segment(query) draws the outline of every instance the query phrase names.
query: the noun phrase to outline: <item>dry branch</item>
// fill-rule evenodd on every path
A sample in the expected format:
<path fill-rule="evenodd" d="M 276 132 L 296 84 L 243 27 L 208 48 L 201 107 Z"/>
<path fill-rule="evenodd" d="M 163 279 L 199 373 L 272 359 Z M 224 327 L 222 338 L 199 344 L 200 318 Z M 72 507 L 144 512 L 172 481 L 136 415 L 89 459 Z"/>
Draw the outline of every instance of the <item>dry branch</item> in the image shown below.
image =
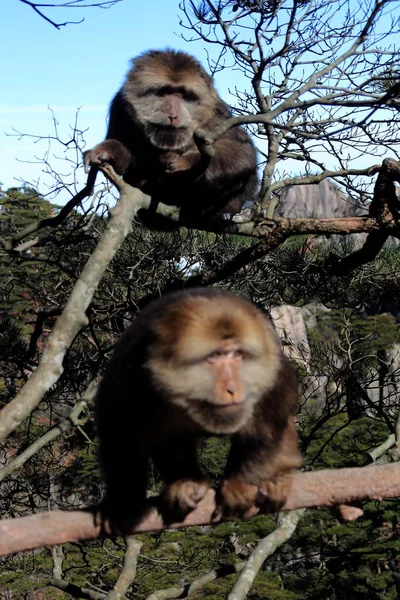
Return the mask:
<path fill-rule="evenodd" d="M 288 510 L 320 506 L 335 507 L 339 505 L 350 505 L 369 500 L 381 500 L 385 498 L 400 497 L 400 462 L 386 465 L 302 473 L 295 475 L 291 492 L 283 509 Z M 49 545 L 111 536 L 110 524 L 106 522 L 101 523 L 95 522 L 93 509 L 80 511 L 53 511 L 25 517 L 0 521 L 0 556 Z M 177 523 L 167 526 L 173 528 L 187 526 L 210 524 L 215 507 L 215 492 L 210 490 L 195 511 L 191 512 L 182 523 Z M 126 535 L 166 529 L 161 516 L 153 506 L 140 521 L 128 529 L 119 533 Z"/>
<path fill-rule="evenodd" d="M 217 579 L 228 576 L 232 574 L 241 572 L 246 565 L 246 560 L 229 565 L 225 565 L 216 569 L 214 569 L 200 576 L 190 583 L 179 586 L 175 586 L 154 592 L 149 595 L 146 600 L 160 600 L 183 599 L 196 592 Z"/>
<path fill-rule="evenodd" d="M 53 228 L 63 223 L 70 213 L 83 199 L 91 194 L 95 182 L 97 171 L 93 170 L 89 174 L 86 185 L 83 189 L 66 203 L 66 204 L 55 217 L 48 218 L 35 221 L 17 233 L 9 240 L 5 241 L 5 249 L 10 250 L 14 249 L 18 242 L 28 236 L 37 231 L 39 231 L 45 228 Z M 27 246 L 21 245 L 17 250 L 21 251 Z"/>
<path fill-rule="evenodd" d="M 86 600 L 106 600 L 108 594 L 99 592 L 78 586 L 62 579 L 55 578 L 51 580 L 51 585 L 67 593 L 72 597 L 81 599 Z"/>
<path fill-rule="evenodd" d="M 112 590 L 107 596 L 106 600 L 120 600 L 124 598 L 126 593 L 134 580 L 136 576 L 138 555 L 139 555 L 141 548 L 143 544 L 132 536 L 126 536 L 126 550 L 124 558 L 124 564 L 117 581 Z"/>
<path fill-rule="evenodd" d="M 139 210 L 151 210 L 152 214 L 167 220 L 171 225 L 182 226 L 202 231 L 246 236 L 269 240 L 272 234 L 279 239 L 279 244 L 289 237 L 296 235 L 344 235 L 377 232 L 381 235 L 400 235 L 399 224 L 393 217 L 393 202 L 389 203 L 389 210 L 382 210 L 377 214 L 370 212 L 369 216 L 333 218 L 299 218 L 271 217 L 241 222 L 240 218 L 230 220 L 221 218 L 187 221 L 181 217 L 179 208 L 159 202 L 157 207 L 151 207 L 151 198 L 143 194 L 138 190 L 124 183 L 109 165 L 105 164 L 100 168 L 111 183 L 124 193 L 125 198 L 133 195 L 137 198 L 133 216 L 136 216 Z M 44 227 L 52 227 L 60 224 L 76 204 L 91 192 L 96 171 L 92 169 L 89 174 L 87 186 L 71 200 L 56 217 L 32 223 L 6 243 L 6 250 L 15 249 L 17 243 L 32 233 Z M 375 208 L 377 201 L 386 208 L 386 197 L 381 198 L 382 185 L 392 184 L 399 179 L 400 164 L 392 159 L 385 159 L 382 165 L 375 165 L 357 172 L 370 176 L 380 173 L 375 189 L 375 197 L 371 206 Z M 304 185 L 310 183 L 308 178 L 292 180 L 288 179 L 286 185 Z M 334 177 L 338 172 L 327 172 L 314 176 L 314 183 L 330 176 Z M 355 266 L 363 263 L 359 260 Z M 36 245 L 33 240 L 29 245 Z M 23 249 L 22 245 L 16 249 Z M 354 171 L 347 170 L 350 174 Z"/>
<path fill-rule="evenodd" d="M 267 557 L 274 553 L 276 549 L 291 538 L 296 528 L 299 521 L 304 514 L 305 509 L 301 509 L 296 511 L 290 511 L 280 517 L 278 527 L 269 535 L 260 541 L 250 556 L 236 583 L 228 596 L 228 600 L 244 600 L 249 592 L 254 580 Z"/>
<path fill-rule="evenodd" d="M 227 600 L 240 600 L 245 598 L 256 576 L 266 559 L 275 552 L 276 549 L 289 540 L 293 534 L 300 519 L 303 515 L 306 509 L 301 509 L 297 511 L 289 511 L 280 515 L 278 526 L 275 530 L 261 540 L 257 545 L 248 560 L 239 562 L 212 570 L 202 575 L 190 583 L 178 586 L 168 588 L 154 592 L 147 597 L 147 600 L 166 600 L 186 598 L 215 580 L 236 573 L 240 573 L 239 577 Z"/>
<path fill-rule="evenodd" d="M 81 328 L 87 324 L 86 311 L 101 280 L 107 267 L 124 240 L 131 230 L 134 214 L 148 198 L 138 190 L 129 186 L 115 176 L 114 183 L 120 191 L 120 200 L 118 204 L 111 212 L 111 216 L 105 231 L 96 248 L 87 262 L 73 289 L 65 308 L 48 339 L 39 366 L 16 397 L 0 411 L 0 440 L 4 440 L 11 432 L 15 430 L 40 402 L 44 394 L 57 382 L 63 371 L 62 363 L 66 352 Z"/>

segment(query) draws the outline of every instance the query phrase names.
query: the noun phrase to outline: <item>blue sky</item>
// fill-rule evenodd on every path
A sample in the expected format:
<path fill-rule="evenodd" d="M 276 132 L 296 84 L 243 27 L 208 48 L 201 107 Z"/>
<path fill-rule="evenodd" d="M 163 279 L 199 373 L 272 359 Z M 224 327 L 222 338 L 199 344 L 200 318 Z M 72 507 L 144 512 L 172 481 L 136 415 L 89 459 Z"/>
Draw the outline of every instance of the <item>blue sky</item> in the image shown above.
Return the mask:
<path fill-rule="evenodd" d="M 22 184 L 18 178 L 38 185 L 39 192 L 44 193 L 53 182 L 43 171 L 43 165 L 38 162 L 48 150 L 53 167 L 62 175 L 71 171 L 60 144 L 49 145 L 47 140 L 38 141 L 32 137 L 10 137 L 13 128 L 26 134 L 46 136 L 54 134 L 52 116 L 47 107 L 52 109 L 58 122 L 60 136 L 64 141 L 70 139 L 70 127 L 74 124 L 77 107 L 80 107 L 78 127 L 84 130 L 87 149 L 104 139 L 108 105 L 114 94 L 119 88 L 129 67 L 129 59 L 150 48 L 164 48 L 169 46 L 191 52 L 207 67 L 207 52 L 219 49 L 202 41 L 187 42 L 179 36 L 186 34 L 189 38 L 191 32 L 181 28 L 179 22 L 183 16 L 179 8 L 179 0 L 124 0 L 107 10 L 95 8 L 69 10 L 60 8 L 47 11 L 48 16 L 59 22 L 86 18 L 82 24 L 71 24 L 58 30 L 41 18 L 28 6 L 16 0 L 1 0 L 1 27 L 2 49 L 0 61 L 1 92 L 0 107 L 0 180 L 5 188 Z M 216 86 L 226 102 L 235 102 L 229 95 L 229 86 L 233 88 L 244 80 L 238 71 L 226 70 L 216 75 Z M 72 193 L 84 185 L 86 178 L 82 168 L 76 180 L 66 179 Z M 400 1 L 396 0 L 386 11 L 397 17 Z M 384 30 L 390 30 L 390 15 L 380 21 Z M 52 160 L 55 153 L 59 161 Z M 66 199 L 58 197 L 57 203 Z M 355 160 L 353 167 L 359 166 Z"/>
<path fill-rule="evenodd" d="M 0 60 L 1 94 L 0 107 L 0 180 L 5 188 L 19 184 L 17 178 L 46 183 L 41 164 L 27 164 L 16 159 L 34 161 L 34 156 L 41 157 L 48 147 L 47 142 L 35 143 L 34 139 L 6 136 L 14 128 L 23 133 L 46 135 L 53 133 L 52 121 L 48 106 L 55 112 L 62 136 L 67 137 L 69 128 L 74 123 L 76 108 L 81 107 L 79 124 L 82 129 L 90 128 L 85 137 L 88 148 L 102 140 L 105 136 L 107 108 L 110 100 L 121 84 L 129 67 L 129 60 L 146 49 L 170 46 L 188 51 L 196 56 L 206 65 L 205 43 L 201 42 L 188 43 L 178 36 L 183 31 L 179 24 L 180 14 L 178 0 L 124 0 L 106 11 L 96 8 L 73 10 L 59 8 L 47 11 L 48 16 L 59 22 L 85 17 L 84 23 L 66 26 L 59 31 L 39 17 L 30 7 L 16 0 L 2 0 L 1 20 L 2 56 Z M 60 156 L 62 147 L 55 148 Z"/>

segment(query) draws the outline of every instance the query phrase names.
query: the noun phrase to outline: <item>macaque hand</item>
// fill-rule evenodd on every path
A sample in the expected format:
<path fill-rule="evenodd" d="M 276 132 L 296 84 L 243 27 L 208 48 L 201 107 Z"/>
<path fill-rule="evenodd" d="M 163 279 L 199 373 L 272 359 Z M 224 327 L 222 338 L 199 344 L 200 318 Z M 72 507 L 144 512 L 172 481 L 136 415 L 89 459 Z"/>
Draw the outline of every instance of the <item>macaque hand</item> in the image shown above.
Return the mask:
<path fill-rule="evenodd" d="M 274 481 L 268 481 L 263 483 L 259 490 L 258 503 L 262 505 L 262 512 L 278 512 L 285 504 L 291 488 L 294 471 L 276 477 Z"/>
<path fill-rule="evenodd" d="M 165 174 L 171 174 L 183 171 L 188 171 L 198 163 L 199 163 L 201 159 L 201 155 L 198 153 L 189 153 L 185 155 L 179 154 L 175 152 L 168 151 L 161 154 L 159 160 Z"/>
<path fill-rule="evenodd" d="M 108 139 L 97 145 L 92 149 L 85 152 L 83 156 L 84 158 L 84 163 L 85 171 L 87 174 L 91 166 L 100 166 L 105 163 L 109 163 L 118 174 L 123 174 L 127 169 L 131 160 L 131 154 L 119 141 L 110 139 Z"/>
<path fill-rule="evenodd" d="M 217 507 L 213 516 L 213 520 L 219 520 L 220 518 L 229 519 L 235 519 L 250 516 L 256 514 L 258 510 L 257 500 L 259 496 L 259 488 L 255 485 L 251 484 L 235 479 L 228 479 L 223 481 L 217 496 Z"/>
<path fill-rule="evenodd" d="M 186 515 L 197 507 L 197 505 L 204 497 L 209 488 L 208 482 L 202 481 L 197 481 L 186 479 L 181 479 L 164 487 L 161 493 L 161 511 L 165 521 L 170 522 L 182 521 Z"/>

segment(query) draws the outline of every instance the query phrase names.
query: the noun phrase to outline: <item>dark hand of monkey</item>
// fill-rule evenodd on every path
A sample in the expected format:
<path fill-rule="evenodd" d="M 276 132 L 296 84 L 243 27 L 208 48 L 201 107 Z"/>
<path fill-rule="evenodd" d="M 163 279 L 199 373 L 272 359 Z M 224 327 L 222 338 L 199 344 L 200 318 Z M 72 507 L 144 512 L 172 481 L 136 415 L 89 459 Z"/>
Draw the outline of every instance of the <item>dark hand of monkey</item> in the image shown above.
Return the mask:
<path fill-rule="evenodd" d="M 259 487 L 234 479 L 229 479 L 224 481 L 219 491 L 217 498 L 217 508 L 213 516 L 214 520 L 222 517 L 228 519 L 234 519 L 253 515 L 260 511 L 263 512 L 278 512 L 284 505 L 291 489 L 293 473 L 286 473 L 283 475 L 279 476 L 273 481 L 268 481 L 264 483 Z"/>
<path fill-rule="evenodd" d="M 188 153 L 184 155 L 173 152 L 163 152 L 160 156 L 159 160 L 166 174 L 170 174 L 182 171 L 187 171 L 191 169 L 198 164 L 199 164 L 203 157 L 198 153 Z"/>
<path fill-rule="evenodd" d="M 85 171 L 87 174 L 91 166 L 100 166 L 104 163 L 109 163 L 118 174 L 123 174 L 127 169 L 131 161 L 131 154 L 119 141 L 110 139 L 104 141 L 96 146 L 92 149 L 84 153 L 84 161 Z"/>
<path fill-rule="evenodd" d="M 208 482 L 202 481 L 196 481 L 185 479 L 181 479 L 169 485 L 165 486 L 160 495 L 160 510 L 165 522 L 169 523 L 174 522 L 179 522 L 183 520 L 187 514 L 196 508 L 198 503 L 203 499 L 209 488 Z"/>
<path fill-rule="evenodd" d="M 266 481 L 260 488 L 257 503 L 261 508 L 262 512 L 278 512 L 285 504 L 291 488 L 294 471 L 293 472 L 289 472 L 279 476 L 273 481 Z"/>
<path fill-rule="evenodd" d="M 236 479 L 228 479 L 223 481 L 222 485 L 217 494 L 217 507 L 212 518 L 218 520 L 222 517 L 226 519 L 234 519 L 249 516 L 258 512 L 255 507 L 259 496 L 259 488 L 255 485 L 249 484 Z"/>

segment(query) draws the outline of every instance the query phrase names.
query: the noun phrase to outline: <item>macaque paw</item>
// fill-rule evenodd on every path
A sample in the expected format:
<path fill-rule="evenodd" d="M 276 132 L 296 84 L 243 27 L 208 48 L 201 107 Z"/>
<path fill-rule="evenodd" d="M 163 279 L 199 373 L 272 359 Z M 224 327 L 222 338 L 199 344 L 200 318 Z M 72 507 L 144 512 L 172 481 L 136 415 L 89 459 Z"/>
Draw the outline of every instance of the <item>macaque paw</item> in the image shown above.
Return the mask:
<path fill-rule="evenodd" d="M 257 499 L 259 495 L 259 488 L 255 485 L 234 479 L 228 479 L 223 482 L 217 496 L 217 507 L 213 515 L 213 520 L 218 520 L 222 517 L 226 519 L 234 519 L 253 515 L 258 512 Z"/>
<path fill-rule="evenodd" d="M 262 512 L 278 512 L 285 504 L 291 488 L 292 482 L 292 474 L 286 474 L 288 475 L 280 476 L 273 481 L 267 481 L 260 486 L 257 500 L 257 504 L 262 508 Z"/>
<path fill-rule="evenodd" d="M 193 166 L 201 160 L 201 157 L 199 153 L 189 153 L 185 155 L 179 154 L 175 152 L 168 151 L 160 154 L 159 161 L 163 169 L 164 173 L 171 174 L 182 171 L 186 171 L 190 170 Z"/>
<path fill-rule="evenodd" d="M 204 497 L 209 488 L 208 482 L 202 481 L 198 481 L 183 479 L 175 482 L 169 485 L 165 486 L 161 493 L 161 511 L 165 521 L 170 522 L 179 521 L 183 520 L 186 515 L 197 507 L 197 505 Z"/>
<path fill-rule="evenodd" d="M 131 154 L 118 140 L 106 140 L 99 144 L 92 149 L 83 154 L 85 171 L 87 174 L 91 166 L 100 166 L 105 163 L 109 163 L 119 175 L 125 172 L 131 160 Z"/>

